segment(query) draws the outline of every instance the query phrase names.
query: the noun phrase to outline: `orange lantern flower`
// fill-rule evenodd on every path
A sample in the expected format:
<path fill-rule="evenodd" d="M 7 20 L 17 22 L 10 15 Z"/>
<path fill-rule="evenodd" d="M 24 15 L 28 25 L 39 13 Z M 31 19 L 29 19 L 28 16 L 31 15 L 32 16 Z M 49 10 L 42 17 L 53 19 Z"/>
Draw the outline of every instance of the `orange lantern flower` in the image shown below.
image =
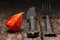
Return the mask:
<path fill-rule="evenodd" d="M 17 31 L 21 28 L 23 19 L 23 13 L 25 12 L 20 12 L 22 13 L 19 13 L 15 15 L 14 14 L 11 18 L 10 17 L 6 23 L 6 25 L 12 32 L 16 32 Z"/>

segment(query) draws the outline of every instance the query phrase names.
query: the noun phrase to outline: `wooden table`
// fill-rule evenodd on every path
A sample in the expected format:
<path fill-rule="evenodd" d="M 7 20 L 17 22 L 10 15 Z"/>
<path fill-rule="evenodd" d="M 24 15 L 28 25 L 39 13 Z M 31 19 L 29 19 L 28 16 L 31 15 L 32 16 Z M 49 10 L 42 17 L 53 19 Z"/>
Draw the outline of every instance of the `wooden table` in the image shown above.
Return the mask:
<path fill-rule="evenodd" d="M 56 21 L 57 19 L 56 20 L 54 19 L 54 20 L 52 20 L 53 26 L 55 32 L 58 35 L 56 37 L 46 37 L 44 36 L 44 30 L 43 30 L 43 36 L 41 37 L 41 32 L 40 32 L 40 28 L 38 28 L 39 29 L 39 32 L 40 32 L 39 37 L 36 38 L 29 38 L 27 37 L 26 32 L 24 26 L 27 28 L 27 23 L 26 23 L 26 20 L 25 19 L 22 26 L 22 29 L 19 31 L 15 33 L 13 33 L 10 30 L 8 30 L 8 28 L 6 27 L 5 23 L 7 19 L 0 20 L 0 40 L 60 40 L 60 35 L 59 34 L 60 34 L 60 26 L 59 23 Z M 41 22 L 44 27 L 43 18 Z M 38 24 L 38 27 L 39 27 L 39 24 Z M 54 21 L 55 20 L 55 21 Z M 58 20 L 59 21 L 59 20 Z M 43 28 L 44 29 L 44 28 Z"/>

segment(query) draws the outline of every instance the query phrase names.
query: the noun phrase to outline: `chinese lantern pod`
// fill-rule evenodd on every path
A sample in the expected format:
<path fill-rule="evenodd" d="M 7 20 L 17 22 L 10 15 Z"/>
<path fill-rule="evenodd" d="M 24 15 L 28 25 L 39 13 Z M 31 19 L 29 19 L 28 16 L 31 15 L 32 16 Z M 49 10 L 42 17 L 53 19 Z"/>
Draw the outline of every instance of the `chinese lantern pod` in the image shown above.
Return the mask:
<path fill-rule="evenodd" d="M 19 13 L 15 15 L 14 15 L 7 20 L 6 25 L 12 32 L 20 31 L 18 30 L 21 28 L 23 19 L 23 13 L 25 12 L 20 12 L 22 13 Z"/>

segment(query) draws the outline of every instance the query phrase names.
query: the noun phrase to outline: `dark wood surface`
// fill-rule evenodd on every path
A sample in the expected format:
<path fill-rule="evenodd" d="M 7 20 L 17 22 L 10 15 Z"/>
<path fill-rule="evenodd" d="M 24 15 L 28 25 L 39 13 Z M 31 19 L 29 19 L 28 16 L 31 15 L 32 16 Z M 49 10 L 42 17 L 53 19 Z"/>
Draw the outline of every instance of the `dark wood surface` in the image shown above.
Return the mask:
<path fill-rule="evenodd" d="M 12 33 L 6 26 L 5 24 L 7 19 L 5 19 L 3 18 L 5 17 L 0 15 L 1 16 L 0 19 L 0 40 L 60 40 L 60 18 L 55 18 L 51 19 L 53 25 L 54 31 L 55 32 L 57 36 L 55 37 L 45 37 L 44 34 L 44 25 L 45 27 L 44 21 L 46 20 L 41 19 L 42 28 L 43 30 L 43 34 L 41 38 L 40 26 L 39 22 L 38 25 L 36 24 L 38 28 L 39 32 L 39 37 L 35 38 L 31 39 L 33 38 L 28 38 L 26 32 L 28 25 L 29 24 L 25 21 L 27 20 L 23 20 L 23 24 L 21 29 L 19 29 L 21 30 L 15 33 Z"/>
<path fill-rule="evenodd" d="M 25 20 L 24 21 L 23 25 L 22 26 L 23 28 L 19 31 L 15 33 L 13 33 L 10 31 L 9 30 L 6 26 L 5 24 L 6 20 L 6 19 L 2 20 L 0 22 L 0 40 L 55 40 L 60 40 L 60 34 L 59 36 L 60 32 L 60 27 L 59 23 L 55 22 L 57 21 L 57 18 L 56 21 L 52 24 L 54 24 L 53 27 L 54 25 L 54 30 L 57 35 L 57 37 L 47 37 L 43 36 L 43 39 L 41 37 L 41 33 L 39 37 L 33 39 L 31 38 L 27 38 L 26 31 L 25 32 L 26 28 L 25 30 L 24 25 L 27 29 L 27 24 Z M 45 23 L 41 22 L 43 26 L 45 25 L 43 24 Z M 40 27 L 39 30 L 40 34 L 41 32 L 40 31 Z M 44 33 L 42 34 L 44 35 Z M 53 20 L 52 19 L 52 21 L 53 21 Z M 58 21 L 59 21 L 60 20 L 58 20 Z M 39 27 L 39 26 L 38 25 L 38 27 Z M 43 31 L 44 31 L 44 30 L 43 29 Z"/>

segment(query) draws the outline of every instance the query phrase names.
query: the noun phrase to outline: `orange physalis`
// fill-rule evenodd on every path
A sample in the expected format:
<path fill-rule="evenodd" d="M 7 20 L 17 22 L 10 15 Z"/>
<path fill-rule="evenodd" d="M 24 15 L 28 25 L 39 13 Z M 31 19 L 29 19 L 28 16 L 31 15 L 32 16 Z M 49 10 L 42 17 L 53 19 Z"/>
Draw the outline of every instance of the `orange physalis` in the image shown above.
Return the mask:
<path fill-rule="evenodd" d="M 20 12 L 22 13 L 19 13 L 15 15 L 14 15 L 7 20 L 6 25 L 12 32 L 20 31 L 18 30 L 21 28 L 23 19 L 23 13 L 25 12 Z"/>

